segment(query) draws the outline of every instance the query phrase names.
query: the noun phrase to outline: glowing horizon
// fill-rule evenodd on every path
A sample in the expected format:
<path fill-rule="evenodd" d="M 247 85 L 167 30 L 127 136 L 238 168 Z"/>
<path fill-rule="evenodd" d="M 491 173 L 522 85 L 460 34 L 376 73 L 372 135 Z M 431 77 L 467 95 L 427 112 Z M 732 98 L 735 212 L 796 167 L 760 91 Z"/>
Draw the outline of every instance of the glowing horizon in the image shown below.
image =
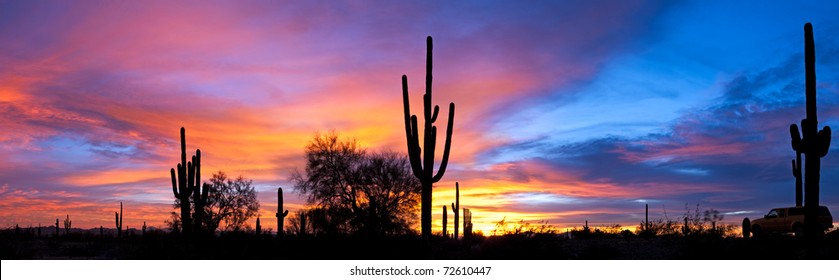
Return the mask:
<path fill-rule="evenodd" d="M 442 181 L 434 185 L 434 231 L 441 230 L 441 207 L 454 201 L 454 182 L 461 183 L 461 207 L 473 209 L 475 229 L 491 229 L 496 221 L 546 221 L 560 228 L 617 224 L 632 228 L 643 219 L 645 202 L 650 205 L 650 219 L 679 216 L 697 204 L 724 212 L 727 224 L 762 215 L 772 207 L 792 206 L 794 181 L 788 163 L 794 157 L 787 127 L 804 117 L 803 24 L 812 21 L 815 31 L 820 126 L 839 127 L 839 36 L 838 5 L 816 1 L 791 4 L 780 1 L 760 4 L 653 1 L 510 3 L 338 3 L 326 7 L 310 3 L 224 2 L 198 6 L 182 3 L 16 2 L 0 2 L 0 173 L 0 226 L 50 225 L 69 214 L 75 228 L 113 227 L 113 214 L 124 201 L 125 225 L 163 227 L 173 201 L 168 171 L 179 161 L 178 129 L 185 126 L 188 150 L 201 149 L 204 181 L 218 170 L 252 179 L 258 192 L 262 227 L 276 229 L 276 187 L 285 189 L 285 208 L 291 212 L 305 207 L 305 198 L 296 195 L 289 177 L 292 169 L 304 167 L 303 147 L 317 132 L 335 131 L 368 149 L 405 152 L 400 76 L 407 75 L 413 113 L 420 110 L 424 81 L 426 35 L 434 38 L 434 104 L 442 106 L 438 126 L 444 126 L 449 101 L 457 105 L 450 164 Z M 821 203 L 839 210 L 839 155 L 836 140 L 821 165 Z"/>

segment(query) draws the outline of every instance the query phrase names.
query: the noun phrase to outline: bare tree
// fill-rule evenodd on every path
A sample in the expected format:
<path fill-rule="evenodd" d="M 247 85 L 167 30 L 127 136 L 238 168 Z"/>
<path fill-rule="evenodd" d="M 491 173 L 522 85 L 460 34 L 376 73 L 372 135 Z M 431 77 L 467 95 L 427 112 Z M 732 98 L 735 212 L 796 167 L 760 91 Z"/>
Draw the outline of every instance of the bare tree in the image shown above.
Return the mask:
<path fill-rule="evenodd" d="M 416 222 L 416 214 L 421 186 L 413 174 L 406 157 L 392 152 L 370 153 L 358 147 L 355 139 L 341 140 L 336 132 L 323 135 L 317 134 L 306 147 L 306 170 L 302 172 L 295 170 L 292 175 L 296 190 L 306 195 L 308 203 L 314 204 L 311 223 L 315 231 L 322 230 L 328 233 L 394 234 L 411 232 L 412 225 Z"/>

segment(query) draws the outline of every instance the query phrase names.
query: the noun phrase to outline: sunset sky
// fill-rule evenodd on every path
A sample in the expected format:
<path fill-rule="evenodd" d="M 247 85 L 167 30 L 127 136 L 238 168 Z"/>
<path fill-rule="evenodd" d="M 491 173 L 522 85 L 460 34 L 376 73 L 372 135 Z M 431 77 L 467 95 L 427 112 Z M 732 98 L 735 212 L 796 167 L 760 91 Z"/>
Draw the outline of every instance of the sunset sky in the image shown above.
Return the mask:
<path fill-rule="evenodd" d="M 189 154 L 201 148 L 204 180 L 218 170 L 252 179 L 259 194 L 263 227 L 276 229 L 276 187 L 285 189 L 285 207 L 292 212 L 305 206 L 305 199 L 292 191 L 291 170 L 304 168 L 303 146 L 317 133 L 333 130 L 372 151 L 390 150 L 406 154 L 400 76 L 408 77 L 413 112 L 420 111 L 425 71 L 425 37 L 434 37 L 434 104 L 441 105 L 439 125 L 444 130 L 449 101 L 457 105 L 450 163 L 447 172 L 434 189 L 434 226 L 440 227 L 441 206 L 453 202 L 455 181 L 461 184 L 461 206 L 473 210 L 475 229 L 489 231 L 498 220 L 546 221 L 559 227 L 613 224 L 635 226 L 644 218 L 644 203 L 650 204 L 651 219 L 680 217 L 688 208 L 718 209 L 729 223 L 762 216 L 769 208 L 795 205 L 789 127 L 804 118 L 803 24 L 812 21 L 815 35 L 819 125 L 839 130 L 839 3 L 828 1 L 557 1 L 360 1 L 316 3 L 312 1 L 177 1 L 0 1 L 0 227 L 49 225 L 69 214 L 76 228 L 113 227 L 113 213 L 123 201 L 127 227 L 163 226 L 174 200 L 168 171 L 179 162 L 179 127 L 186 127 Z M 821 161 L 821 202 L 839 215 L 839 143 L 835 132 L 829 154 Z"/>

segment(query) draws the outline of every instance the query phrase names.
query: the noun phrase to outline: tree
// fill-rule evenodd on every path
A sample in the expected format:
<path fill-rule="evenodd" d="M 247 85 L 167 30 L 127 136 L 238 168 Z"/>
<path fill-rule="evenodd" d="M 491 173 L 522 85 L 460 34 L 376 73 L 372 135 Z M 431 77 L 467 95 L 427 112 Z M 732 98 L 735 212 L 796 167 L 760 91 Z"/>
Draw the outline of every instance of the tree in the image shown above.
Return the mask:
<path fill-rule="evenodd" d="M 392 152 L 369 153 L 359 147 L 354 139 L 341 140 L 337 133 L 332 132 L 324 135 L 318 134 L 308 144 L 305 151 L 307 162 L 304 174 L 296 170 L 292 174 L 295 190 L 307 196 L 308 203 L 315 204 L 311 222 L 314 232 L 335 233 L 358 233 L 370 235 L 387 234 L 402 234 L 412 232 L 412 226 L 417 220 L 417 208 L 420 196 L 421 184 L 414 176 L 406 157 Z"/>
<path fill-rule="evenodd" d="M 223 171 L 219 171 L 213 174 L 209 184 L 205 183 L 203 184 L 209 188 L 209 194 L 200 219 L 203 228 L 207 229 L 208 232 L 213 232 L 223 225 L 225 230 L 232 231 L 238 231 L 248 229 L 247 220 L 254 218 L 258 214 L 259 204 L 256 196 L 256 192 L 252 184 L 252 180 L 247 180 L 242 175 L 231 181 Z M 180 230 L 180 218 L 174 211 L 170 213 L 170 219 L 165 222 L 174 232 Z M 180 207 L 180 200 L 175 200 L 175 206 Z M 190 196 L 190 203 L 194 204 L 193 198 Z M 195 214 L 193 209 L 192 216 L 198 218 Z"/>

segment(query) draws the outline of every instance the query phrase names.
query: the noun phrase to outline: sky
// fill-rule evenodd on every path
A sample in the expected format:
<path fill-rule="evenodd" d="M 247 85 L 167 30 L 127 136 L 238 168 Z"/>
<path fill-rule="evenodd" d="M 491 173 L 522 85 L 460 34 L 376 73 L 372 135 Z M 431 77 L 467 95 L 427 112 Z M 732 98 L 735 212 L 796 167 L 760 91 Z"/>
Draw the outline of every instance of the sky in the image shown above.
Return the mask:
<path fill-rule="evenodd" d="M 451 157 L 444 178 L 433 186 L 434 226 L 439 231 L 442 207 L 453 202 L 455 181 L 460 183 L 460 206 L 471 209 L 476 230 L 490 232 L 497 221 L 545 221 L 560 228 L 619 224 L 634 228 L 644 217 L 644 204 L 650 204 L 650 219 L 678 219 L 689 209 L 717 209 L 727 223 L 739 224 L 743 217 L 759 218 L 771 208 L 794 206 L 794 183 L 789 162 L 793 159 L 788 126 L 804 118 L 803 24 L 811 21 L 815 30 L 819 126 L 839 127 L 839 3 L 827 1 L 550 1 L 235 1 L 0 1 L 0 227 L 50 225 L 69 214 L 76 228 L 113 227 L 112 213 L 124 202 L 126 227 L 164 226 L 174 200 L 168 171 L 179 162 L 179 128 L 186 127 L 187 149 L 201 149 L 203 178 L 219 170 L 251 179 L 258 193 L 263 227 L 276 229 L 277 187 L 285 189 L 285 208 L 291 212 L 307 207 L 305 198 L 292 190 L 291 171 L 305 168 L 304 147 L 318 132 L 334 131 L 370 150 L 406 153 L 400 76 L 407 75 L 413 113 L 422 110 L 427 35 L 434 37 L 433 103 L 442 107 L 438 126 L 444 130 L 449 101 L 456 104 Z M 839 150 L 835 134 L 829 154 L 821 160 L 821 204 L 839 212 Z"/>

